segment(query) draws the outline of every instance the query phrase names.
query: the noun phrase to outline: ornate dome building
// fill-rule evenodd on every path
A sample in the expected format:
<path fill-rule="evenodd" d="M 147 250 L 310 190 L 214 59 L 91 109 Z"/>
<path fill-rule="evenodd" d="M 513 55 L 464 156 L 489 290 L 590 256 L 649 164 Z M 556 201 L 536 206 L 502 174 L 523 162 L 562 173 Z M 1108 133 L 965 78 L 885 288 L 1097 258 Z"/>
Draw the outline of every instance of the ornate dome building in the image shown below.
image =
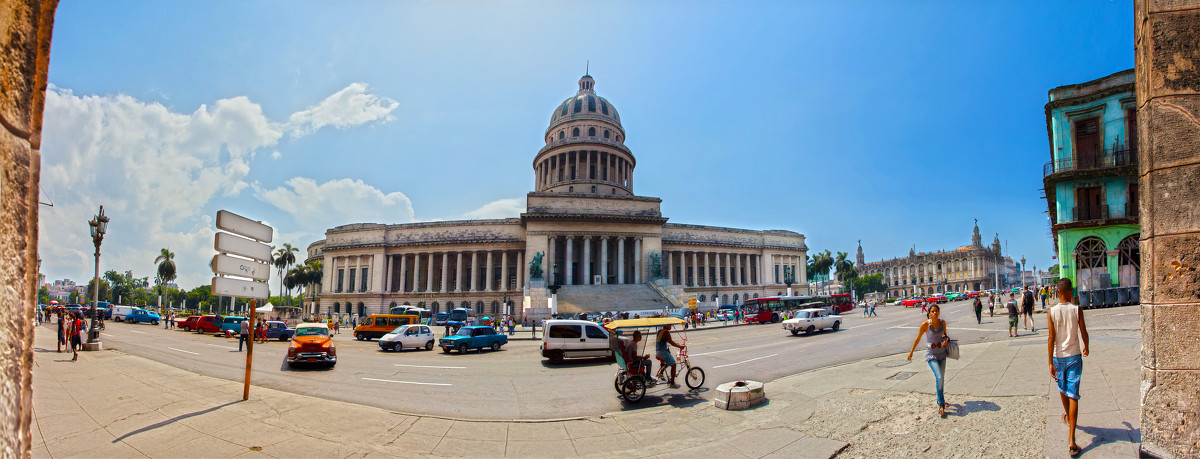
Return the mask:
<path fill-rule="evenodd" d="M 693 296 L 706 308 L 740 303 L 747 298 L 784 293 L 782 274 L 784 266 L 794 270 L 804 280 L 807 248 L 802 234 L 784 230 L 754 230 L 668 223 L 660 212 L 661 199 L 633 194 L 634 153 L 625 145 L 626 134 L 615 106 L 594 92 L 595 80 L 587 74 L 579 80 L 576 94 L 555 107 L 544 135 L 545 146 L 533 157 L 534 191 L 528 193 L 526 211 L 518 218 L 394 224 L 348 224 L 326 230 L 326 238 L 309 245 L 309 259 L 323 259 L 324 274 L 319 297 L 308 312 L 326 316 L 363 315 L 388 311 L 389 307 L 407 304 L 442 311 L 465 306 L 481 314 L 508 314 L 542 319 L 551 313 L 549 286 L 558 285 L 557 312 L 649 310 L 683 306 Z"/>

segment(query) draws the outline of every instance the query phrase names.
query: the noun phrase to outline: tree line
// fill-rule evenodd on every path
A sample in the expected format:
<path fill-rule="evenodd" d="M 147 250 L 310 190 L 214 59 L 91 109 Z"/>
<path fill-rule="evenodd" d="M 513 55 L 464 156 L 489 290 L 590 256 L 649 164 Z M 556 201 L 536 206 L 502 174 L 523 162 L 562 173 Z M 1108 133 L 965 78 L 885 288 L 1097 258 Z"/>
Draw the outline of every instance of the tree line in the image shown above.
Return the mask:
<path fill-rule="evenodd" d="M 807 281 L 812 282 L 823 276 L 828 278 L 830 270 L 833 269 L 837 280 L 850 290 L 853 290 L 857 298 L 862 298 L 866 293 L 886 291 L 888 285 L 884 282 L 882 273 L 865 276 L 860 276 L 856 269 L 847 252 L 836 252 L 836 257 L 829 249 L 822 252 L 814 253 L 807 262 Z"/>

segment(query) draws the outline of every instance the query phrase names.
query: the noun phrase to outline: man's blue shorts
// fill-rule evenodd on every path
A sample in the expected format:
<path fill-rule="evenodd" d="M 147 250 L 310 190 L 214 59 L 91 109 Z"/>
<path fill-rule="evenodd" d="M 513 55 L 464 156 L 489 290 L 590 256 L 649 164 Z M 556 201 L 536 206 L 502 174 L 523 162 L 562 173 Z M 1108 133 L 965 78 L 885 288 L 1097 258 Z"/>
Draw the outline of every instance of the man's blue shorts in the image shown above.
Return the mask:
<path fill-rule="evenodd" d="M 1077 400 L 1080 398 L 1079 389 L 1081 376 L 1083 367 L 1082 362 L 1082 355 L 1075 355 L 1069 357 L 1053 358 L 1057 379 L 1057 384 L 1059 391 L 1068 397 Z"/>
<path fill-rule="evenodd" d="M 662 360 L 664 366 L 672 366 L 676 365 L 676 361 L 669 350 L 660 351 L 656 353 L 658 358 Z"/>

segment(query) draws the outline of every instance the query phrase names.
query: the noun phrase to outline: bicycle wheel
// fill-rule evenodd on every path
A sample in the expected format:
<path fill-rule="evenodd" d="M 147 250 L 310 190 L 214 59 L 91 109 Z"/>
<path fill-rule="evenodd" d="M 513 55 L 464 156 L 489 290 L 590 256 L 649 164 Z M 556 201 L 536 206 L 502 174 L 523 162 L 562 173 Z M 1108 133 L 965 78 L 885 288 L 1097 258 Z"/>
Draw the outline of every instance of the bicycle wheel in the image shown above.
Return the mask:
<path fill-rule="evenodd" d="M 626 380 L 623 386 L 621 394 L 623 399 L 631 403 L 637 403 L 641 401 L 645 394 L 646 387 L 645 383 L 641 377 L 631 377 Z"/>
<path fill-rule="evenodd" d="M 705 380 L 705 373 L 700 367 L 690 367 L 686 375 L 685 382 L 688 388 L 694 390 L 700 388 L 703 384 Z"/>

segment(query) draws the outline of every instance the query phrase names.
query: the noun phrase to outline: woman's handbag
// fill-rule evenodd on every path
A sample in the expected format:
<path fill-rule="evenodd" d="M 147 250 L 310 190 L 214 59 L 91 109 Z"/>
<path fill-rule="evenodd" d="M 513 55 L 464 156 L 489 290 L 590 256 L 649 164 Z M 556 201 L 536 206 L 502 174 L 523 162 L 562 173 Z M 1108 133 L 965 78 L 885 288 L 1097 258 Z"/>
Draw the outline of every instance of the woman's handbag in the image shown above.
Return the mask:
<path fill-rule="evenodd" d="M 948 343 L 946 344 L 947 350 L 947 357 L 954 359 L 959 359 L 960 353 L 959 345 L 957 340 L 948 340 Z"/>

